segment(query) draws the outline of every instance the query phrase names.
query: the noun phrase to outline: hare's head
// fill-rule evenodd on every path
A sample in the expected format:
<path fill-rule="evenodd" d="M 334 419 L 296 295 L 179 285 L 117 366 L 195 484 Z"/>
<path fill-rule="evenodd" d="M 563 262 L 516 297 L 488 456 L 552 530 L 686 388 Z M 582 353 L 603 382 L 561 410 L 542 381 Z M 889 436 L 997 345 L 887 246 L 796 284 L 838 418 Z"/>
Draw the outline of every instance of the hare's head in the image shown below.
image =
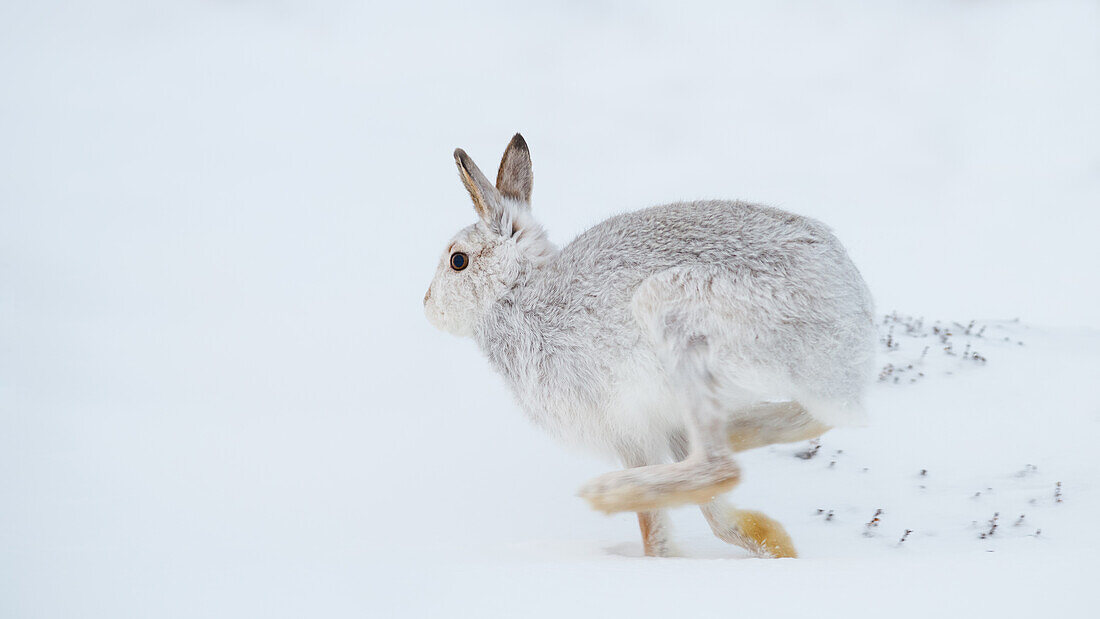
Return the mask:
<path fill-rule="evenodd" d="M 446 246 L 432 282 L 424 298 L 425 312 L 430 322 L 436 327 L 456 335 L 472 335 L 477 322 L 500 297 L 517 285 L 528 269 L 541 263 L 555 251 L 541 228 L 530 215 L 530 200 L 533 182 L 531 160 L 527 145 L 521 135 L 516 134 L 508 145 L 501 162 L 495 187 L 462 149 L 456 149 L 454 155 L 461 178 L 472 199 L 480 221 L 459 231 Z"/>

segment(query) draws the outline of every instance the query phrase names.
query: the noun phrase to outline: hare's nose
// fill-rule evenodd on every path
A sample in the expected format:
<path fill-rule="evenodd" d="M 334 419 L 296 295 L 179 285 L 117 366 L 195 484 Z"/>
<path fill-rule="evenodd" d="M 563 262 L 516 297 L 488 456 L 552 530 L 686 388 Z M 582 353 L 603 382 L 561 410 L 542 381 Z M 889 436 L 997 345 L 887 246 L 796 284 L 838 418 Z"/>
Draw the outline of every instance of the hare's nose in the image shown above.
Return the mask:
<path fill-rule="evenodd" d="M 431 296 L 431 291 L 430 286 L 429 288 L 424 296 L 424 304 L 426 305 Z"/>

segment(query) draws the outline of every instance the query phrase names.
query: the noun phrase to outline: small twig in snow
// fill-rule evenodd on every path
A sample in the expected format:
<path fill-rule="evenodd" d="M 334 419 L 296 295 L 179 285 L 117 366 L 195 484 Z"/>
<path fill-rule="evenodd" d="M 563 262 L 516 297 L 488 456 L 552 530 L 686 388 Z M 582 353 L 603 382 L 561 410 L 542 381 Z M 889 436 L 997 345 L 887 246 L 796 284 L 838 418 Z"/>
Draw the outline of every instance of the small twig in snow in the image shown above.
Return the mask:
<path fill-rule="evenodd" d="M 884 509 L 878 508 L 871 520 L 865 525 L 866 528 L 863 536 L 869 537 L 873 535 L 873 530 L 878 527 L 881 521 L 880 516 L 884 514 Z"/>
<path fill-rule="evenodd" d="M 989 530 L 980 534 L 980 539 L 986 539 L 994 535 L 995 532 L 998 527 L 999 512 L 995 512 L 992 518 L 988 521 L 990 526 Z"/>

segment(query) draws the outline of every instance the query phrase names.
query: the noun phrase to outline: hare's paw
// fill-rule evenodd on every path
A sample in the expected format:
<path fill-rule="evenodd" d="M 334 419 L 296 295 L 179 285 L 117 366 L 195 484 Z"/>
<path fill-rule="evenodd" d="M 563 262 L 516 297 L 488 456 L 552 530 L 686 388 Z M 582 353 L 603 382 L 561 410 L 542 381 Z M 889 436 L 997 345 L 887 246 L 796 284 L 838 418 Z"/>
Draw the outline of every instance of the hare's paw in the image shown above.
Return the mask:
<path fill-rule="evenodd" d="M 762 513 L 748 510 L 736 510 L 734 514 L 735 526 L 741 535 L 751 541 L 757 553 L 761 555 L 776 558 L 796 558 L 797 554 L 789 535 L 780 523 Z"/>
<path fill-rule="evenodd" d="M 690 503 L 700 504 L 708 502 L 716 496 L 732 489 L 740 480 L 738 465 L 730 459 L 721 462 L 693 463 L 684 462 L 635 468 L 607 473 L 591 480 L 580 489 L 579 495 L 587 500 L 594 509 L 608 513 L 627 511 L 644 511 Z"/>

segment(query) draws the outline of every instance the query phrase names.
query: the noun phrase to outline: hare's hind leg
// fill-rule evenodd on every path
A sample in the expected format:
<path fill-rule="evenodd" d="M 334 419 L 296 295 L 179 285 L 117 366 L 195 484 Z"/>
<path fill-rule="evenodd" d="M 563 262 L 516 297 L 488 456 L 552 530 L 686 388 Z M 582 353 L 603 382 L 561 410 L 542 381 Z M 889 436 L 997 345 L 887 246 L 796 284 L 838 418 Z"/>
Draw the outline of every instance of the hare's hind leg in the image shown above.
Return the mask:
<path fill-rule="evenodd" d="M 713 533 L 722 540 L 746 549 L 758 556 L 780 558 L 795 558 L 797 554 L 790 537 L 780 523 L 760 512 L 737 509 L 719 497 L 699 506 Z M 671 444 L 674 457 L 683 458 L 689 454 L 683 437 L 674 437 Z"/>
<path fill-rule="evenodd" d="M 639 467 L 598 476 L 582 487 L 580 494 L 595 508 L 608 513 L 622 511 L 644 511 L 687 503 L 705 503 L 734 487 L 740 481 L 740 471 L 728 443 L 726 408 L 735 390 L 732 386 L 719 384 L 714 351 L 709 338 L 722 329 L 708 310 L 706 300 L 693 295 L 705 295 L 708 283 L 696 281 L 697 274 L 676 270 L 653 276 L 640 287 L 634 298 L 635 315 L 654 343 L 677 399 L 684 408 L 684 424 L 690 445 L 690 454 L 680 462 Z M 750 405 L 753 399 L 747 392 L 741 405 Z M 685 293 L 685 283 L 692 285 Z"/>
<path fill-rule="evenodd" d="M 787 443 L 817 438 L 832 428 L 822 423 L 811 416 L 799 402 L 760 402 L 737 413 L 727 426 L 728 440 L 733 451 L 738 452 L 778 443 Z"/>
<path fill-rule="evenodd" d="M 760 512 L 735 508 L 719 498 L 701 506 L 701 510 L 713 533 L 722 540 L 746 549 L 759 556 L 779 558 L 796 558 L 797 554 L 789 535 L 780 523 Z"/>

